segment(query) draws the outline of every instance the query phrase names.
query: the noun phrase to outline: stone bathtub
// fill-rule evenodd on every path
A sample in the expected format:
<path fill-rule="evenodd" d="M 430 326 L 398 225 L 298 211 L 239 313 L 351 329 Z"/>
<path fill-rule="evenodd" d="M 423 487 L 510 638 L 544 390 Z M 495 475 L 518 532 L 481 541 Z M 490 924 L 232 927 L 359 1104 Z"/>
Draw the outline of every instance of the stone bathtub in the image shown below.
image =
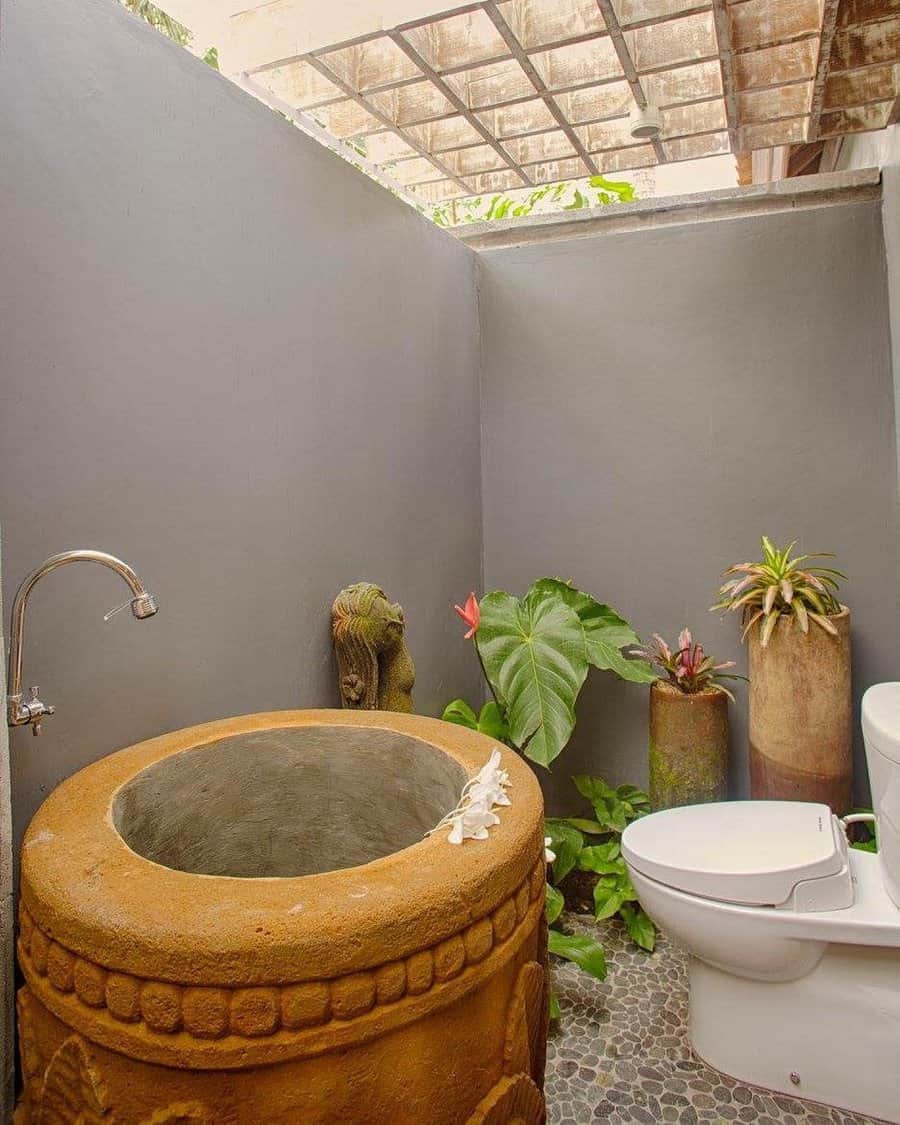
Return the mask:
<path fill-rule="evenodd" d="M 488 760 L 493 743 L 476 733 L 432 719 L 383 712 L 295 711 L 246 716 L 183 730 L 119 751 L 61 783 L 36 814 L 23 843 L 18 957 L 26 982 L 18 997 L 18 1026 L 24 1088 L 16 1123 L 97 1122 L 136 1125 L 363 1122 L 378 1125 L 446 1125 L 544 1121 L 542 1087 L 547 1014 L 542 801 L 537 781 L 515 753 L 503 751 L 512 800 L 487 840 L 448 844 L 447 830 L 422 838 L 456 803 L 462 784 Z"/>

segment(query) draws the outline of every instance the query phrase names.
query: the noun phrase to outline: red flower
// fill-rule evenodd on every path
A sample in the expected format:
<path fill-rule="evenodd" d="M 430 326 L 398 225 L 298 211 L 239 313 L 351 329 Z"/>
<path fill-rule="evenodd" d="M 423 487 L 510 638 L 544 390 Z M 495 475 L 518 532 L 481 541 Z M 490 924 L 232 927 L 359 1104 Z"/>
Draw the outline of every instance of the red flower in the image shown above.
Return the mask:
<path fill-rule="evenodd" d="M 464 606 L 454 605 L 454 609 L 457 614 L 469 628 L 465 635 L 465 639 L 471 639 L 474 635 L 478 628 L 480 623 L 480 608 L 474 592 L 471 592 Z"/>

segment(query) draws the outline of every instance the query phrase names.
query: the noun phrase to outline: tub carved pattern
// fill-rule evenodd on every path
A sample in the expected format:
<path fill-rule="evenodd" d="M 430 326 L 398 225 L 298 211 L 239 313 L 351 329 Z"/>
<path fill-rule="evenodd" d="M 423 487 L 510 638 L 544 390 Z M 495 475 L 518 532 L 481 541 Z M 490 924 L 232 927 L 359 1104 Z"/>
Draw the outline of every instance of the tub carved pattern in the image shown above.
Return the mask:
<path fill-rule="evenodd" d="M 18 1005 L 24 1094 L 16 1115 L 17 1125 L 146 1125 L 353 1122 L 390 1125 L 540 1123 L 545 1119 L 542 1085 L 547 1026 L 546 928 L 543 915 L 545 876 L 540 808 L 513 867 L 522 873 L 514 884 L 505 869 L 497 883 L 509 887 L 498 899 L 480 898 L 482 913 L 450 932 L 439 924 L 440 940 L 394 951 L 403 955 L 334 975 L 313 976 L 301 957 L 295 979 L 277 970 L 266 979 L 204 981 L 149 956 L 144 976 L 113 954 L 106 959 L 94 941 L 79 941 L 79 928 L 57 918 L 25 876 L 19 914 L 18 956 L 25 979 Z M 384 1085 L 396 1082 L 422 1086 L 422 1075 L 433 1068 L 436 1082 L 448 1081 L 436 1062 L 459 1045 L 458 1074 L 443 1090 L 408 1090 L 409 1107 Z M 347 1066 L 373 1089 L 357 1103 L 345 1100 Z M 423 724 L 435 743 L 447 726 L 415 717 L 390 716 L 390 723 Z M 506 1015 L 495 1031 L 487 1028 L 502 997 Z M 419 846 L 423 856 L 446 841 L 430 840 Z M 356 713 L 346 724 L 367 725 Z"/>

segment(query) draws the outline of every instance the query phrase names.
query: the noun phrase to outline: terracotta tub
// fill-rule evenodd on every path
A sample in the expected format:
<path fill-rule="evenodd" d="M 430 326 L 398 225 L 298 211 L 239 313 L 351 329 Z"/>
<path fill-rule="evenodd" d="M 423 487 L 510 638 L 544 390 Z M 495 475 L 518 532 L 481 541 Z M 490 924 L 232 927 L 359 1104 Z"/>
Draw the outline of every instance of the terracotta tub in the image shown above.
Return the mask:
<path fill-rule="evenodd" d="M 422 837 L 456 802 L 463 783 L 487 761 L 493 743 L 478 734 L 432 719 L 388 713 L 297 711 L 254 715 L 191 728 L 137 745 L 95 763 L 60 785 L 36 814 L 23 843 L 18 955 L 26 983 L 18 995 L 19 1036 L 24 1086 L 17 1123 L 98 1122 L 126 1125 L 359 1122 L 415 1125 L 544 1121 L 542 1086 L 547 1013 L 542 804 L 537 780 L 513 752 L 503 751 L 513 799 L 487 840 L 450 845 L 445 832 Z"/>

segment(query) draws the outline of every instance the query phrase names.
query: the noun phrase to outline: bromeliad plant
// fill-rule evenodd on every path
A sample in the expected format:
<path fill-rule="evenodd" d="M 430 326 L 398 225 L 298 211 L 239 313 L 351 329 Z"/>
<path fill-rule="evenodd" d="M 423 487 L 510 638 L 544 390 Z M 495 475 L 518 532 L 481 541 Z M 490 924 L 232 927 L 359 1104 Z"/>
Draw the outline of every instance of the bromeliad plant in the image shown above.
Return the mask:
<path fill-rule="evenodd" d="M 644 659 L 659 672 L 660 676 L 686 694 L 694 694 L 712 690 L 721 692 L 734 702 L 734 695 L 718 680 L 743 678 L 736 675 L 729 675 L 726 670 L 735 667 L 734 661 L 716 663 L 713 657 L 706 655 L 701 644 L 694 642 L 690 629 L 684 628 L 679 635 L 677 648 L 672 650 L 659 634 L 653 634 L 652 643 L 636 650 L 634 654 Z"/>
<path fill-rule="evenodd" d="M 446 707 L 442 718 L 482 732 L 512 747 L 534 762 L 549 768 L 567 744 L 575 727 L 575 704 L 590 667 L 612 671 L 621 678 L 636 683 L 652 683 L 657 676 L 649 664 L 622 652 L 640 643 L 636 633 L 613 609 L 567 583 L 555 578 L 543 578 L 534 583 L 521 599 L 500 590 L 485 595 L 479 602 L 474 593 L 455 611 L 468 627 L 465 637 L 472 640 L 493 698 L 478 713 L 465 701 L 457 698 Z M 617 842 L 628 821 L 650 810 L 647 796 L 631 786 L 609 787 L 600 778 L 576 777 L 578 791 L 592 803 L 596 819 L 564 818 L 547 820 L 547 832 L 554 854 L 552 883 L 547 886 L 547 917 L 551 926 L 558 924 L 565 900 L 558 885 L 575 869 L 598 876 L 593 901 L 598 920 L 620 914 L 635 942 L 652 951 L 655 933 L 652 923 L 639 908 Z M 554 927 L 550 932 L 550 952 L 575 962 L 598 979 L 605 979 L 606 967 L 602 945 L 588 934 L 569 935 Z"/>
<path fill-rule="evenodd" d="M 766 648 L 779 617 L 788 616 L 797 622 L 803 633 L 808 633 L 810 621 L 833 636 L 838 632 L 828 616 L 840 612 L 841 607 L 836 595 L 839 586 L 838 579 L 847 579 L 843 572 L 816 564 L 810 565 L 810 560 L 835 557 L 829 553 L 806 554 L 791 558 L 796 541 L 791 542 L 786 548 L 778 549 L 764 536 L 762 540 L 763 558 L 759 562 L 735 564 L 723 573 L 728 580 L 719 588 L 719 601 L 710 609 L 741 612 L 743 625 L 742 641 L 756 622 L 761 622 L 760 646 Z"/>

